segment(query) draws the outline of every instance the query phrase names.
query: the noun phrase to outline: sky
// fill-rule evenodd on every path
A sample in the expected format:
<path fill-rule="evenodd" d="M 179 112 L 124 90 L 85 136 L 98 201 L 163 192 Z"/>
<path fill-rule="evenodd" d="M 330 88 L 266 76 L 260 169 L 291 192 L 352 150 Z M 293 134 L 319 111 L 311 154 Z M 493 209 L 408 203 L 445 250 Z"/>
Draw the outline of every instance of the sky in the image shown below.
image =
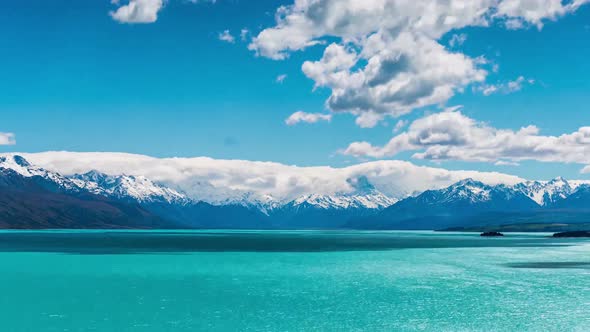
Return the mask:
<path fill-rule="evenodd" d="M 286 165 L 343 167 L 378 160 L 399 160 L 430 167 L 505 173 L 531 179 L 548 179 L 558 177 L 590 179 L 590 117 L 590 5 L 584 0 L 475 0 L 467 2 L 453 0 L 437 5 L 430 1 L 368 0 L 271 0 L 144 0 L 120 1 L 32 0 L 0 2 L 0 151 L 34 153 L 48 151 L 121 152 L 165 158 L 206 156 L 212 158 L 278 162 Z"/>

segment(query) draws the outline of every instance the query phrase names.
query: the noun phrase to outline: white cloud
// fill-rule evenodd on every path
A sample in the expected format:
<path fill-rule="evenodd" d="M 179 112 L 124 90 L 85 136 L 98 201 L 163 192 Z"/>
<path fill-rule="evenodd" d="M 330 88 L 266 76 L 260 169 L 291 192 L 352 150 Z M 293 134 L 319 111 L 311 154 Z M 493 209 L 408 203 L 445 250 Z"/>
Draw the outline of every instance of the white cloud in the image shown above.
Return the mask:
<path fill-rule="evenodd" d="M 464 43 L 467 39 L 467 35 L 463 33 L 459 33 L 461 34 L 453 34 L 450 40 L 449 41 L 449 46 L 453 48 L 456 47 L 463 45 Z"/>
<path fill-rule="evenodd" d="M 44 168 L 68 175 L 96 170 L 113 175 L 123 174 L 144 176 L 184 192 L 194 198 L 214 203 L 242 197 L 246 194 L 251 194 L 255 197 L 271 196 L 277 200 L 290 200 L 309 193 L 328 194 L 349 192 L 354 190 L 346 180 L 366 176 L 377 189 L 394 198 L 399 198 L 428 189 L 441 188 L 465 178 L 472 178 L 491 184 L 504 183 L 513 184 L 523 180 L 517 177 L 499 173 L 470 171 L 451 171 L 439 168 L 424 167 L 403 161 L 378 161 L 340 168 L 322 166 L 316 167 L 299 167 L 270 162 L 261 162 L 238 160 L 218 160 L 204 157 L 196 158 L 155 158 L 142 155 L 115 153 L 46 152 L 31 154 L 21 154 L 29 161 Z"/>
<path fill-rule="evenodd" d="M 512 162 L 500 160 L 495 163 L 494 164 L 494 165 L 499 166 L 520 166 L 520 164 L 516 162 Z"/>
<path fill-rule="evenodd" d="M 229 30 L 225 30 L 218 35 L 219 40 L 224 41 L 230 43 L 234 43 L 235 41 L 235 37 L 231 34 Z"/>
<path fill-rule="evenodd" d="M 332 91 L 325 105 L 330 111 L 351 113 L 359 117 L 357 124 L 364 126 L 373 126 L 385 116 L 398 116 L 426 106 L 443 104 L 470 84 L 484 82 L 488 73 L 477 60 L 458 52 L 451 52 L 439 43 L 440 38 L 447 33 L 471 26 L 488 26 L 498 22 L 509 22 L 513 20 L 539 26 L 546 20 L 554 19 L 576 9 L 587 0 L 578 0 L 563 2 L 556 0 L 481 0 L 415 1 L 393 0 L 295 0 L 292 5 L 282 6 L 276 11 L 276 26 L 262 30 L 253 40 L 248 47 L 258 55 L 277 60 L 285 59 L 293 52 L 326 43 L 329 38 L 332 42 L 324 47 L 324 55 L 319 61 L 306 61 L 302 67 L 303 73 L 314 81 L 316 88 L 325 87 Z M 465 39 L 459 33 L 452 43 L 457 45 Z"/>
<path fill-rule="evenodd" d="M 428 115 L 411 123 L 408 130 L 394 137 L 384 146 L 374 146 L 367 142 L 353 142 L 342 152 L 348 155 L 379 158 L 390 156 L 406 151 L 416 151 L 412 158 L 436 161 L 455 160 L 473 162 L 487 162 L 501 165 L 512 164 L 527 160 L 546 162 L 575 163 L 590 165 L 590 127 L 581 127 L 575 132 L 558 136 L 544 136 L 536 126 L 530 125 L 517 130 L 503 129 L 498 129 L 468 117 L 457 111 L 453 111 Z"/>
<path fill-rule="evenodd" d="M 275 82 L 281 84 L 285 81 L 288 76 L 287 74 L 281 74 L 276 77 Z"/>
<path fill-rule="evenodd" d="M 393 129 L 394 134 L 395 133 L 398 132 L 403 129 L 403 128 L 407 126 L 408 122 L 407 120 L 398 120 L 398 121 L 395 125 Z"/>
<path fill-rule="evenodd" d="M 480 91 L 483 95 L 488 96 L 492 94 L 499 93 L 507 94 L 519 91 L 522 89 L 524 84 L 532 85 L 536 82 L 532 79 L 526 79 L 522 76 L 519 76 L 517 79 L 503 83 L 493 84 L 485 84 L 475 87 L 475 90 Z"/>
<path fill-rule="evenodd" d="M 331 121 L 333 115 L 329 114 L 313 113 L 308 113 L 301 111 L 297 111 L 289 116 L 285 121 L 286 124 L 290 126 L 297 124 L 301 122 L 310 123 L 316 123 L 320 121 Z"/>
<path fill-rule="evenodd" d="M 431 39 L 407 33 L 399 34 L 393 41 L 388 34 L 376 33 L 366 39 L 362 54 L 357 53 L 353 48 L 333 43 L 327 47 L 321 60 L 313 62 L 307 60 L 302 67 L 304 74 L 315 81 L 315 87 L 329 87 L 333 91 L 327 102 L 328 108 L 334 112 L 350 112 L 361 118 L 356 122 L 363 127 L 374 127 L 379 121 L 366 121 L 369 113 L 371 120 L 382 119 L 384 115 L 398 116 L 409 112 L 414 109 L 430 105 L 443 103 L 453 96 L 456 90 L 472 82 L 480 82 L 485 79 L 486 71 L 477 68 L 471 59 L 459 53 L 450 53 L 441 45 Z M 362 70 L 354 69 L 362 57 L 368 62 Z"/>
<path fill-rule="evenodd" d="M 152 23 L 156 21 L 158 13 L 164 5 L 163 0 L 131 0 L 125 5 L 121 6 L 114 11 L 110 12 L 111 17 L 115 20 L 122 23 Z M 119 1 L 111 3 L 119 5 Z"/>
<path fill-rule="evenodd" d="M 16 144 L 15 135 L 12 133 L 6 133 L 0 132 L 0 145 L 12 145 Z"/>
<path fill-rule="evenodd" d="M 119 6 L 116 10 L 109 12 L 110 16 L 115 20 L 121 23 L 128 23 L 132 24 L 137 23 L 153 23 L 157 21 L 159 12 L 168 0 L 128 0 L 126 5 L 120 5 L 122 1 L 120 0 L 111 0 L 111 4 Z M 204 2 L 215 3 L 217 0 L 187 0 L 191 3 L 200 3 Z"/>
<path fill-rule="evenodd" d="M 588 0 L 575 0 L 571 1 L 553 0 L 503 0 L 498 4 L 496 16 L 508 18 L 505 22 L 507 28 L 512 29 L 518 29 L 530 24 L 534 25 L 539 29 L 543 27 L 544 21 L 549 20 L 555 20 L 561 16 L 578 9 L 582 5 L 588 2 Z"/>
<path fill-rule="evenodd" d="M 249 29 L 245 28 L 242 28 L 240 32 L 240 38 L 242 41 L 246 41 L 247 40 L 250 33 Z"/>

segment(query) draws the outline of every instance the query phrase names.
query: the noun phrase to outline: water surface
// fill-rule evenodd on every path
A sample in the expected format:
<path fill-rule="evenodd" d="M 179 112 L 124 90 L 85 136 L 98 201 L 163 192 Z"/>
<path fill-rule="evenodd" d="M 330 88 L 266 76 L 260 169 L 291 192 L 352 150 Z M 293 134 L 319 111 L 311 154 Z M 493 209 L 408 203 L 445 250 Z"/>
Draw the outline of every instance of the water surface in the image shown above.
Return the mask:
<path fill-rule="evenodd" d="M 0 232 L 0 309 L 2 313 L 2 331 L 516 331 L 586 331 L 590 323 L 590 241 L 582 239 L 553 239 L 544 234 L 511 234 L 504 238 L 481 238 L 476 234 L 419 232 L 381 232 L 261 231 L 176 231 L 158 232 L 66 231 L 20 232 Z"/>

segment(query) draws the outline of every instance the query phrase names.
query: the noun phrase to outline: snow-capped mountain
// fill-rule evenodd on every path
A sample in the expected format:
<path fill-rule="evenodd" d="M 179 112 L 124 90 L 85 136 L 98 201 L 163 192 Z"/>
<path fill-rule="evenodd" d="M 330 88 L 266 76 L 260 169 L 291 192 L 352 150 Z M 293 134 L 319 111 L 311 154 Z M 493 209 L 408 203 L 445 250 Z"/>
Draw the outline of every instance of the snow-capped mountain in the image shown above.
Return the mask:
<path fill-rule="evenodd" d="M 143 204 L 150 203 L 187 204 L 200 201 L 176 190 L 154 182 L 144 176 L 109 175 L 95 171 L 66 177 L 31 164 L 21 156 L 16 155 L 0 156 L 0 169 L 9 170 L 25 177 L 37 177 L 53 183 L 64 190 L 75 191 L 83 191 L 107 197 L 132 201 Z M 268 215 L 279 209 L 286 208 L 344 209 L 384 209 L 395 204 L 399 200 L 387 196 L 377 190 L 365 176 L 348 179 L 351 190 L 332 194 L 310 193 L 291 200 L 279 200 L 268 194 L 240 193 L 232 192 L 226 198 L 220 197 L 215 200 L 206 202 L 217 206 L 236 205 L 258 210 Z M 550 206 L 568 197 L 577 191 L 580 186 L 590 185 L 590 181 L 575 180 L 571 182 L 559 177 L 549 181 L 526 181 L 512 186 L 500 185 L 491 186 L 471 179 L 465 179 L 443 189 L 425 192 L 415 196 L 424 199 L 430 199 L 439 203 L 447 203 L 461 199 L 472 203 L 489 201 L 503 195 L 506 200 L 521 193 L 540 206 Z"/>
<path fill-rule="evenodd" d="M 588 221 L 590 210 L 590 185 L 584 181 L 567 181 L 561 177 L 550 181 L 528 181 L 511 186 L 503 185 L 489 185 L 470 179 L 460 181 L 446 188 L 435 190 L 428 190 L 416 196 L 405 199 L 385 209 L 374 217 L 351 221 L 348 226 L 353 228 L 388 229 L 442 229 L 452 227 L 467 227 L 477 225 L 524 224 L 557 222 L 578 223 Z"/>
<path fill-rule="evenodd" d="M 385 209 L 374 217 L 356 220 L 347 225 L 353 228 L 386 229 L 439 229 L 479 220 L 480 216 L 493 214 L 498 212 L 507 213 L 513 213 L 528 212 L 538 208 L 537 204 L 527 196 L 518 190 L 506 185 L 488 185 L 472 179 L 465 179 L 445 188 L 437 190 L 428 190 L 414 197 L 407 198 Z"/>
<path fill-rule="evenodd" d="M 269 216 L 278 211 L 292 209 L 298 210 L 308 208 L 322 210 L 347 210 L 356 209 L 379 210 L 387 207 L 397 202 L 397 199 L 389 197 L 380 192 L 370 183 L 366 177 L 363 176 L 347 180 L 351 187 L 351 191 L 331 194 L 308 194 L 302 195 L 293 199 L 286 199 L 280 200 L 268 194 L 257 194 L 249 192 L 239 194 L 231 193 L 227 199 L 221 200 L 209 201 L 208 203 L 218 206 L 231 205 L 236 205 L 245 207 L 251 209 L 255 209 Z"/>
<path fill-rule="evenodd" d="M 414 198 L 408 200 L 414 200 L 421 203 L 434 206 L 443 206 L 445 207 L 454 206 L 473 207 L 471 206 L 486 207 L 500 206 L 504 209 L 520 208 L 523 204 L 529 207 L 534 207 L 536 204 L 521 192 L 509 186 L 503 185 L 488 185 L 472 179 L 465 179 L 445 188 L 438 190 L 430 190 L 423 193 Z"/>
<path fill-rule="evenodd" d="M 77 174 L 71 177 L 72 181 L 80 188 L 95 194 L 125 200 L 131 200 L 142 204 L 151 203 L 186 204 L 191 201 L 187 196 L 174 190 L 155 183 L 143 176 L 130 176 L 124 175 L 112 176 L 95 171 L 91 171 L 84 174 Z"/>
<path fill-rule="evenodd" d="M 217 206 L 238 206 L 259 211 L 266 215 L 270 214 L 275 210 L 283 206 L 284 202 L 276 199 L 270 195 L 261 195 L 250 192 L 236 193 L 232 192 L 224 199 L 209 200 L 207 203 Z"/>
<path fill-rule="evenodd" d="M 168 228 L 177 226 L 136 204 L 123 202 L 105 197 L 101 197 L 77 186 L 73 180 L 56 173 L 32 165 L 23 158 L 18 156 L 2 156 L 0 160 L 0 228 L 34 229 L 57 228 Z"/>
<path fill-rule="evenodd" d="M 321 209 L 358 209 L 362 208 L 369 209 L 379 209 L 387 207 L 395 203 L 397 201 L 382 194 L 360 195 L 331 195 L 309 194 L 300 197 L 292 201 L 292 205 L 296 207 L 305 205 Z"/>
<path fill-rule="evenodd" d="M 77 174 L 69 177 L 63 176 L 61 174 L 44 169 L 31 164 L 21 156 L 15 155 L 0 157 L 0 171 L 6 174 L 11 173 L 27 178 L 39 179 L 39 181 L 44 181 L 46 186 L 50 184 L 63 191 L 81 193 L 85 192 L 110 198 L 132 201 L 138 203 L 159 203 L 182 204 L 186 203 L 190 201 L 186 196 L 172 189 L 159 185 L 144 177 L 128 176 L 124 175 L 114 176 L 110 176 L 96 171 L 92 171 L 85 174 Z"/>
<path fill-rule="evenodd" d="M 198 192 L 189 195 L 141 176 L 109 175 L 95 171 L 71 176 L 65 176 L 33 165 L 18 155 L 0 156 L 0 228 L 3 222 L 11 225 L 16 220 L 29 220 L 33 227 L 150 227 L 155 224 L 159 227 L 219 228 L 334 228 L 405 229 L 436 229 L 485 223 L 529 222 L 566 220 L 571 223 L 590 219 L 590 181 L 570 181 L 560 178 L 549 181 L 528 181 L 512 185 L 490 185 L 471 179 L 465 179 L 442 189 L 428 190 L 399 201 L 384 194 L 375 188 L 364 175 L 347 179 L 349 187 L 344 191 L 331 194 L 311 193 L 291 199 L 277 199 L 270 194 L 241 192 L 229 188 L 213 202 L 197 199 Z M 98 223 L 88 226 L 85 215 Z M 126 225 L 128 219 L 132 224 Z"/>
<path fill-rule="evenodd" d="M 86 192 L 110 198 L 136 202 L 141 204 L 156 203 L 163 203 L 181 205 L 196 203 L 201 200 L 188 197 L 186 194 L 154 182 L 144 176 L 114 175 L 108 175 L 94 170 L 84 174 L 76 174 L 68 177 L 34 166 L 22 157 L 17 155 L 0 157 L 0 168 L 8 169 L 25 177 L 32 177 L 36 176 L 52 182 L 57 186 L 65 190 Z M 389 197 L 376 190 L 369 182 L 365 176 L 348 180 L 352 190 L 346 193 L 338 193 L 330 195 L 320 194 L 311 194 L 303 195 L 293 200 L 279 200 L 269 195 L 263 195 L 251 193 L 236 194 L 232 192 L 227 199 L 220 199 L 208 203 L 218 206 L 236 205 L 258 210 L 268 215 L 280 208 L 289 207 L 301 207 L 306 206 L 321 209 L 382 209 L 393 204 L 398 200 Z"/>
<path fill-rule="evenodd" d="M 494 187 L 469 179 L 465 179 L 454 184 L 444 189 L 435 192 L 431 192 L 435 195 L 426 195 L 424 196 L 432 202 L 441 203 L 450 203 L 462 200 L 474 204 L 480 202 L 491 201 L 491 194 Z"/>
<path fill-rule="evenodd" d="M 0 156 L 0 171 L 4 176 L 8 176 L 11 174 L 20 176 L 24 178 L 35 179 L 44 182 L 44 186 L 52 186 L 56 189 L 75 192 L 79 191 L 78 186 L 70 179 L 55 172 L 48 171 L 42 168 L 32 165 L 23 157 L 16 155 L 10 155 L 8 156 Z"/>
<path fill-rule="evenodd" d="M 341 228 L 352 218 L 366 217 L 374 215 L 385 208 L 394 204 L 396 200 L 388 197 L 376 190 L 366 177 L 361 176 L 357 178 L 347 179 L 351 190 L 343 193 L 336 193 L 331 195 L 321 194 L 313 194 L 303 195 L 293 200 L 286 203 L 272 211 L 270 215 L 277 227 L 294 228 Z"/>
<path fill-rule="evenodd" d="M 519 190 L 541 206 L 549 206 L 568 197 L 574 193 L 581 185 L 588 184 L 589 182 L 580 180 L 574 181 L 568 181 L 560 177 L 559 177 L 549 181 L 528 181 L 514 185 L 514 189 Z"/>
<path fill-rule="evenodd" d="M 288 204 L 294 207 L 299 207 L 306 206 L 321 209 L 382 209 L 394 204 L 397 200 L 389 197 L 378 191 L 369 181 L 365 176 L 360 177 L 347 180 L 353 191 L 346 193 L 338 193 L 333 195 L 315 194 L 304 195 L 294 200 Z"/>

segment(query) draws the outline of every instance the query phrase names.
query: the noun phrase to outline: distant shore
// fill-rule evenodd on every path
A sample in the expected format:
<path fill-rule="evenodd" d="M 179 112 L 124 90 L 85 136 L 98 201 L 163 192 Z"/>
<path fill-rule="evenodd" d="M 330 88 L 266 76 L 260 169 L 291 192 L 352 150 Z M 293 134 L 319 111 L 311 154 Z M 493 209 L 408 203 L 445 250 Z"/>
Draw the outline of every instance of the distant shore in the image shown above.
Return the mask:
<path fill-rule="evenodd" d="M 585 231 L 590 231 L 590 223 L 571 224 L 559 223 L 525 223 L 521 224 L 491 225 L 480 226 L 460 227 L 454 227 L 437 230 L 443 232 L 449 232 L 453 231 L 460 232 L 504 232 L 502 233 L 511 232 L 547 232 L 551 233 Z"/>

